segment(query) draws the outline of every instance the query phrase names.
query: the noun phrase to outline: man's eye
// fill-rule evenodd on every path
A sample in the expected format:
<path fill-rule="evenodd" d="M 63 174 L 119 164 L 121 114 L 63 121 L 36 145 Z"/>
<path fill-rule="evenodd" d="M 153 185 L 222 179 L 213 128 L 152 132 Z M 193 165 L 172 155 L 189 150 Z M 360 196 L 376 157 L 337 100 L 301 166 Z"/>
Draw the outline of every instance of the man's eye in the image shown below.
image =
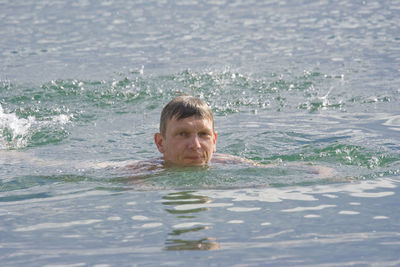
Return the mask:
<path fill-rule="evenodd" d="M 186 132 L 179 132 L 178 135 L 181 136 L 186 136 Z"/>
<path fill-rule="evenodd" d="M 207 132 L 200 132 L 199 135 L 203 137 L 207 136 L 210 134 Z"/>

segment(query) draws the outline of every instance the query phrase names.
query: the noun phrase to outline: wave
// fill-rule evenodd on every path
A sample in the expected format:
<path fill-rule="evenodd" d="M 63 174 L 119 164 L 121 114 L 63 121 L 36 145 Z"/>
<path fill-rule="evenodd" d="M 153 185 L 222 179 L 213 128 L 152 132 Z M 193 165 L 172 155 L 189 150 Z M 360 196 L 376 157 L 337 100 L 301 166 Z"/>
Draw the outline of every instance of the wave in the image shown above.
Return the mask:
<path fill-rule="evenodd" d="M 127 73 L 108 81 L 55 80 L 41 85 L 23 86 L 11 84 L 3 84 L 0 88 L 2 95 L 2 103 L 13 108 L 24 116 L 47 116 L 62 111 L 66 112 L 70 111 L 79 118 L 96 117 L 96 111 L 103 110 L 116 113 L 139 112 L 146 110 L 152 110 L 178 94 L 184 93 L 204 98 L 213 108 L 218 115 L 227 115 L 231 113 L 260 111 L 265 110 L 280 112 L 299 111 L 305 110 L 311 112 L 331 109 L 344 111 L 349 108 L 359 105 L 372 105 L 397 101 L 397 94 L 388 92 L 372 95 L 363 91 L 349 90 L 345 85 L 345 79 L 343 74 L 331 75 L 315 72 L 304 71 L 301 75 L 289 72 L 273 73 L 245 74 L 228 70 L 216 72 L 210 71 L 200 72 L 186 71 L 170 75 L 146 76 L 136 72 Z"/>
<path fill-rule="evenodd" d="M 210 71 L 196 72 L 188 70 L 168 75 L 146 76 L 139 72 L 124 73 L 113 79 L 105 81 L 57 80 L 38 85 L 22 85 L 3 82 L 0 86 L 0 149 L 17 149 L 59 143 L 69 137 L 71 132 L 76 128 L 100 121 L 110 120 L 122 114 L 145 114 L 157 117 L 161 106 L 180 93 L 190 94 L 205 99 L 213 109 L 216 116 L 223 117 L 238 113 L 243 114 L 300 114 L 304 115 L 331 112 L 337 114 L 348 114 L 359 113 L 372 107 L 376 109 L 379 104 L 383 106 L 390 103 L 395 106 L 398 101 L 396 93 L 384 92 L 372 95 L 368 93 L 348 89 L 345 84 L 346 78 L 343 74 L 326 74 L 315 71 L 307 71 L 297 74 L 287 71 L 280 73 L 267 73 L 247 74 L 228 69 L 223 71 Z M 397 126 L 391 121 L 387 128 L 398 131 Z"/>
<path fill-rule="evenodd" d="M 69 134 L 63 126 L 70 122 L 72 116 L 63 114 L 42 118 L 39 120 L 32 116 L 25 118 L 19 116 L 15 113 L 6 113 L 0 104 L 0 149 L 18 149 L 31 146 L 35 146 L 57 142 L 65 138 Z"/>

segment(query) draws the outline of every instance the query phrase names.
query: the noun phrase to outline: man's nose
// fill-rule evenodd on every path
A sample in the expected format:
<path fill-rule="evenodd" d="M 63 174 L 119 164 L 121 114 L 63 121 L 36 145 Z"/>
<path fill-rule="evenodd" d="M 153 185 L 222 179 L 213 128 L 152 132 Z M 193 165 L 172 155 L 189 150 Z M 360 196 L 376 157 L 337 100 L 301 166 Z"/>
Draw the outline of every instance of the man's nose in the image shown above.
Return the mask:
<path fill-rule="evenodd" d="M 197 135 L 193 135 L 191 138 L 190 143 L 190 148 L 197 149 L 201 147 L 199 137 Z"/>

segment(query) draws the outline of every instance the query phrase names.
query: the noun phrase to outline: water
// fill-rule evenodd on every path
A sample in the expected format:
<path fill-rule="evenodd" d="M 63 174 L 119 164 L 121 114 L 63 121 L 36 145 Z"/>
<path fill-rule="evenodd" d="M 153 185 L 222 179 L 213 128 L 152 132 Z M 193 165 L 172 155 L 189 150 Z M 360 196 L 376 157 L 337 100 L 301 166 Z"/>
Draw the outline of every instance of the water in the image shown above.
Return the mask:
<path fill-rule="evenodd" d="M 399 248 L 400 118 L 400 68 L 399 35 L 400 10 L 394 1 L 245 1 L 184 1 L 177 3 L 166 1 L 0 1 L 0 191 L 0 264 L 7 266 L 215 265 L 297 265 L 354 265 L 400 266 Z M 122 166 L 133 160 L 149 159 L 159 156 L 153 141 L 162 107 L 180 91 L 205 99 L 213 109 L 218 133 L 217 151 L 244 157 L 260 163 L 277 165 L 273 168 L 242 166 L 212 166 L 208 168 L 160 171 L 131 171 L 119 168 L 104 168 L 105 162 Z M 327 166 L 337 171 L 333 178 L 322 178 L 306 169 L 292 166 L 299 163 Z"/>

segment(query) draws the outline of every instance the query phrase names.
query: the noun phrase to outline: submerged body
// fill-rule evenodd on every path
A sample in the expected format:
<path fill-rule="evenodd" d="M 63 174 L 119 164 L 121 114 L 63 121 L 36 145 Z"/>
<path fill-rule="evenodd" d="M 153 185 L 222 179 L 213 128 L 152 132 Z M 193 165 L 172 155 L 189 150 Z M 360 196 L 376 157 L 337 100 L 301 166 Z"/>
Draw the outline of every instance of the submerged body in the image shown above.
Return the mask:
<path fill-rule="evenodd" d="M 227 166 L 233 166 L 247 168 L 285 168 L 295 170 L 301 170 L 302 173 L 305 173 L 317 178 L 322 179 L 328 178 L 341 179 L 337 176 L 337 172 L 333 169 L 325 166 L 301 162 L 291 162 L 276 164 L 263 164 L 237 156 L 219 153 L 214 153 L 209 162 L 205 165 L 197 166 L 197 167 L 202 169 L 226 167 Z M 169 170 L 184 170 L 188 168 L 192 169 L 196 166 L 189 166 L 172 165 L 161 157 L 148 160 L 130 162 L 116 163 L 104 163 L 96 164 L 97 167 L 121 168 L 126 171 L 132 174 L 132 178 L 141 178 L 156 175 L 153 173 L 157 173 Z"/>

